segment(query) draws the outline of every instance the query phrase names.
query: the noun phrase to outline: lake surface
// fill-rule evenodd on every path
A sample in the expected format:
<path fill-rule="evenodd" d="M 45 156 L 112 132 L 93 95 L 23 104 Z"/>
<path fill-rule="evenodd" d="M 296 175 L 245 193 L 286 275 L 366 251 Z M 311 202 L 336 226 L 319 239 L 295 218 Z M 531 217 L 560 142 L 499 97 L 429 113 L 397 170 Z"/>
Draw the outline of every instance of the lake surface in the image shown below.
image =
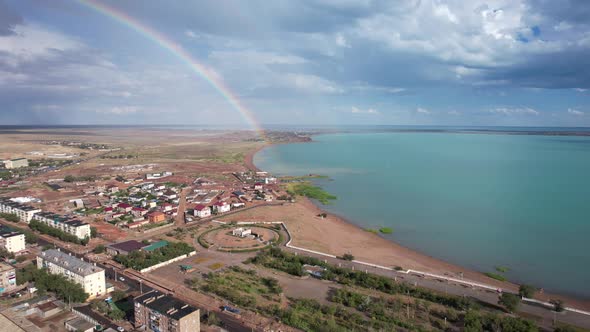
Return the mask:
<path fill-rule="evenodd" d="M 495 272 L 495 265 L 511 268 L 505 275 L 512 281 L 532 284 L 550 291 L 588 299 L 590 292 L 590 137 L 529 136 L 492 134 L 410 133 L 318 134 L 312 143 L 288 144 L 271 146 L 255 155 L 254 162 L 260 168 L 278 175 L 320 174 L 329 176 L 331 180 L 317 180 L 318 184 L 339 198 L 326 210 L 339 214 L 363 228 L 392 227 L 395 233 L 384 237 L 434 257 L 483 272 Z"/>

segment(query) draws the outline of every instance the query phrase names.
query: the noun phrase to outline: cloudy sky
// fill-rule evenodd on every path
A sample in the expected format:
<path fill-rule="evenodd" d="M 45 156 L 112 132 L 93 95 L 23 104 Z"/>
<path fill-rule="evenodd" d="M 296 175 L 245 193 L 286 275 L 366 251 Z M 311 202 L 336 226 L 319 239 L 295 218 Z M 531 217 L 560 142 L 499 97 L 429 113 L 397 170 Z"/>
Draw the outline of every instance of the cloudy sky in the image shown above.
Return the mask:
<path fill-rule="evenodd" d="M 496 1 L 388 0 L 247 0 L 166 0 L 100 0 L 102 4 L 128 16 L 166 37 L 204 67 L 210 77 L 224 84 L 261 124 L 336 124 L 590 126 L 590 0 L 500 0 Z M 245 126 L 244 118 L 218 91 L 182 59 L 161 45 L 158 40 L 88 6 L 88 1 L 62 0 L 0 0 L 0 124 L 217 124 Z"/>

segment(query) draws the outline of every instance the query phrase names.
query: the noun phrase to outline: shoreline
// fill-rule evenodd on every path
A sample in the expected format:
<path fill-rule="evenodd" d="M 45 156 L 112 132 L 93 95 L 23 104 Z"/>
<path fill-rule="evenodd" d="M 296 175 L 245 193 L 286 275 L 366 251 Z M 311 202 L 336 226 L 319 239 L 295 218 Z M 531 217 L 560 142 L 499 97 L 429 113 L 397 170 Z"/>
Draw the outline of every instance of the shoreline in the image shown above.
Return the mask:
<path fill-rule="evenodd" d="M 337 255 L 341 255 L 348 252 L 353 254 L 356 259 L 382 265 L 393 266 L 398 265 L 405 269 L 419 270 L 457 278 L 460 271 L 466 280 L 482 283 L 517 293 L 519 285 L 509 281 L 499 281 L 485 275 L 481 272 L 460 266 L 431 256 L 413 249 L 408 248 L 397 243 L 365 230 L 347 218 L 325 210 L 320 206 L 308 198 L 302 197 L 291 205 L 296 209 L 302 209 L 301 214 L 306 216 L 309 221 L 296 224 L 293 228 L 293 245 Z M 535 298 L 544 301 L 552 299 L 561 299 L 569 306 L 585 310 L 590 310 L 590 299 L 581 298 L 544 292 L 535 294 Z M 250 170 L 261 171 L 253 162 L 254 155 L 271 144 L 265 144 L 246 154 L 244 163 Z M 324 219 L 314 217 L 325 212 L 329 216 Z M 330 240 L 320 234 L 331 234 Z M 390 262 L 396 264 L 386 264 Z"/>

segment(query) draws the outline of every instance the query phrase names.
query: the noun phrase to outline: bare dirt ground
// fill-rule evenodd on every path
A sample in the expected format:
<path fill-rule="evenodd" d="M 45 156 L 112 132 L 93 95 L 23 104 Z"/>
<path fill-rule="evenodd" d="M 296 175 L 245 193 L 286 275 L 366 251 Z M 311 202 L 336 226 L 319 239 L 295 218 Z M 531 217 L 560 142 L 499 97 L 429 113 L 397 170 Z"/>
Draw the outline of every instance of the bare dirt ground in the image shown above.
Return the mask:
<path fill-rule="evenodd" d="M 261 248 L 266 246 L 265 244 L 254 238 L 252 236 L 240 237 L 232 235 L 232 230 L 237 227 L 220 229 L 209 233 L 204 236 L 206 241 L 222 248 L 227 249 L 246 249 Z M 243 226 L 244 228 L 248 228 L 252 230 L 252 233 L 255 233 L 262 237 L 265 241 L 269 241 L 278 236 L 276 232 L 266 228 L 258 227 Z"/>

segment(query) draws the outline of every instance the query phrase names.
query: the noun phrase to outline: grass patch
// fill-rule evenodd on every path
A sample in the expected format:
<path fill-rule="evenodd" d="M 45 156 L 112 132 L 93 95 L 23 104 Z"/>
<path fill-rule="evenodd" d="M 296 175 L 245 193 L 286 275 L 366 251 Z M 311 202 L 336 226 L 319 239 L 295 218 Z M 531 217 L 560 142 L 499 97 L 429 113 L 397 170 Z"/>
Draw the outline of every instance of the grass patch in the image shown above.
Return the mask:
<path fill-rule="evenodd" d="M 377 234 L 378 232 L 376 229 L 368 228 L 364 230 L 371 233 Z"/>
<path fill-rule="evenodd" d="M 393 232 L 392 228 L 386 227 L 381 227 L 379 230 L 380 233 L 385 234 L 392 234 Z"/>
<path fill-rule="evenodd" d="M 208 268 L 212 270 L 216 270 L 220 269 L 225 266 L 224 265 L 223 263 L 217 262 L 218 263 L 214 263 L 207 266 Z"/>
<path fill-rule="evenodd" d="M 287 192 L 292 196 L 303 196 L 309 198 L 314 199 L 325 205 L 331 204 L 329 202 L 338 198 L 330 194 L 321 188 L 312 184 L 308 182 L 302 182 L 300 183 L 289 183 L 287 186 Z"/>
<path fill-rule="evenodd" d="M 495 270 L 498 272 L 502 273 L 506 273 L 506 272 L 510 271 L 510 268 L 509 268 L 505 266 L 495 266 Z"/>
<path fill-rule="evenodd" d="M 483 274 L 491 278 L 501 281 L 507 281 L 507 278 L 502 275 L 501 275 L 497 273 L 489 272 L 487 272 Z"/>

